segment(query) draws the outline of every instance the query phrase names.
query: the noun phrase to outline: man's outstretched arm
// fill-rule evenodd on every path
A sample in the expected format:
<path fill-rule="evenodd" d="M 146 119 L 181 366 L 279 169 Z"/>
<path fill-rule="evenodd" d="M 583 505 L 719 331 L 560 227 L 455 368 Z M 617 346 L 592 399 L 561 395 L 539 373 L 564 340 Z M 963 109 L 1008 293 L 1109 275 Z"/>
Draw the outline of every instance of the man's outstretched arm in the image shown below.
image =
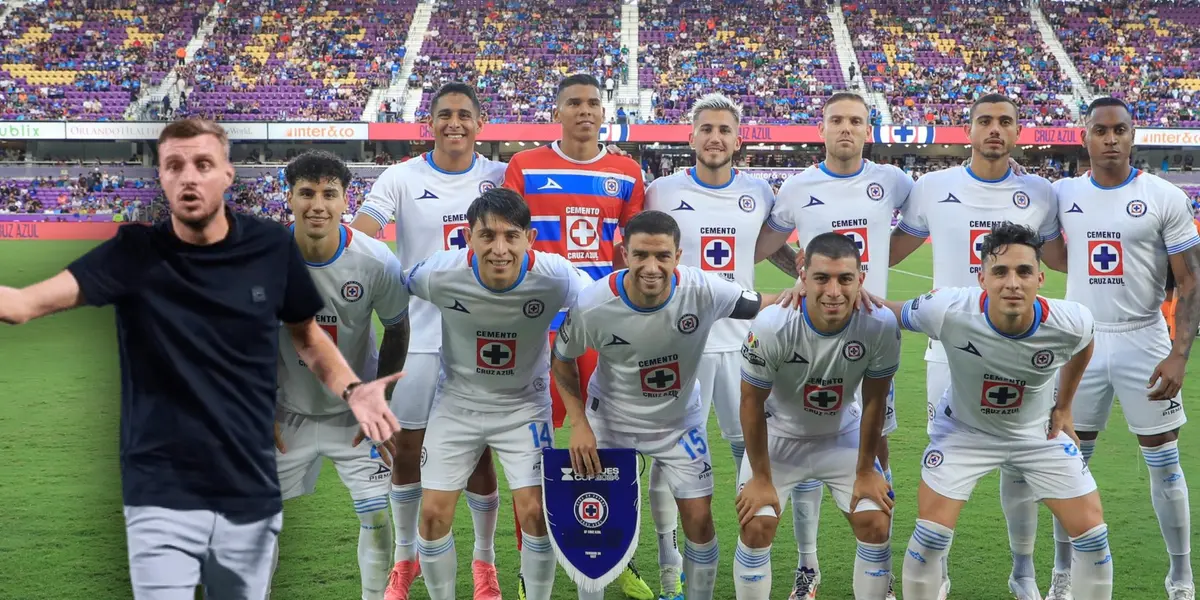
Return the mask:
<path fill-rule="evenodd" d="M 0 322 L 13 325 L 19 325 L 49 315 L 81 306 L 86 303 L 77 280 L 69 271 L 64 270 L 54 277 L 21 289 L 0 286 Z"/>

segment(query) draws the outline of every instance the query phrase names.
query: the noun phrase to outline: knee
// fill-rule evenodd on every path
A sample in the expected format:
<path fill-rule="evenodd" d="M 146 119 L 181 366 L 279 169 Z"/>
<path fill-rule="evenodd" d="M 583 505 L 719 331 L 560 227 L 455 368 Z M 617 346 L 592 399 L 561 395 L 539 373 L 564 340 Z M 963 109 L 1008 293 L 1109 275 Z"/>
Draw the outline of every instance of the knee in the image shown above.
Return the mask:
<path fill-rule="evenodd" d="M 764 548 L 772 544 L 778 525 L 778 518 L 762 516 L 756 516 L 751 519 L 749 523 L 742 527 L 741 534 L 741 541 L 747 546 L 753 548 Z"/>
<path fill-rule="evenodd" d="M 421 534 L 427 539 L 435 539 L 444 536 L 450 529 L 454 514 L 454 503 L 443 500 L 439 495 L 425 494 L 422 500 L 421 509 Z"/>
<path fill-rule="evenodd" d="M 522 530 L 537 536 L 545 535 L 546 530 L 542 503 L 539 494 L 522 494 L 514 497 L 515 508 Z"/>
<path fill-rule="evenodd" d="M 681 513 L 681 522 L 686 538 L 696 543 L 706 543 L 715 537 L 715 528 L 713 522 L 711 511 L 705 507 Z"/>
<path fill-rule="evenodd" d="M 855 520 L 853 528 L 857 539 L 862 542 L 872 544 L 881 544 L 889 541 L 890 519 L 883 511 L 873 510 L 855 514 Z"/>

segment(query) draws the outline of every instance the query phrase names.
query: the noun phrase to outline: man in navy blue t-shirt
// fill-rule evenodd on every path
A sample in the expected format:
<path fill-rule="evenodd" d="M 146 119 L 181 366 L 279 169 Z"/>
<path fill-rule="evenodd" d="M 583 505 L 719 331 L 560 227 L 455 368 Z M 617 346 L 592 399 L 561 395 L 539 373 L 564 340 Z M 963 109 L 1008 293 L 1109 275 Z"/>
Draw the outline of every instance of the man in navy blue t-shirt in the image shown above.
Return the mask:
<path fill-rule="evenodd" d="M 132 583 L 136 600 L 192 600 L 196 584 L 203 584 L 211 598 L 262 600 L 268 588 L 275 544 L 283 520 L 274 448 L 279 326 L 287 327 L 298 353 L 323 384 L 346 401 L 365 433 L 371 440 L 388 440 L 399 427 L 387 404 L 385 389 L 400 373 L 363 384 L 313 318 L 324 305 L 291 233 L 284 226 L 231 212 L 222 200 L 234 177 L 227 136 L 217 123 L 186 119 L 166 126 L 159 138 L 159 176 L 169 202 L 171 219 L 153 226 L 123 225 L 115 236 L 75 261 L 57 276 L 21 290 L 0 287 L 0 322 L 17 324 L 79 306 L 115 305 L 122 385 L 120 459 Z"/>

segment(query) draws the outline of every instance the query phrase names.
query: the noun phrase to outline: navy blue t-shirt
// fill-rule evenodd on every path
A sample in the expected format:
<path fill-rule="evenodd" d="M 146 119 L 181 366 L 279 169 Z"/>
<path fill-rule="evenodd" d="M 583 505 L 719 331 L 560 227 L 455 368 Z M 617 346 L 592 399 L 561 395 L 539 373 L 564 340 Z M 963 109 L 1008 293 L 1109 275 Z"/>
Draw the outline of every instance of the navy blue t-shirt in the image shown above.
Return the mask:
<path fill-rule="evenodd" d="M 122 385 L 120 452 L 124 504 L 131 506 L 152 506 L 183 510 L 211 510 L 241 521 L 270 517 L 282 509 L 273 441 L 277 382 L 277 353 L 281 323 L 304 323 L 324 306 L 293 237 L 283 225 L 226 211 L 231 227 L 226 239 L 209 246 L 188 245 L 176 236 L 169 221 L 152 226 L 130 224 L 119 227 L 118 234 L 68 266 L 89 306 L 115 305 Z"/>

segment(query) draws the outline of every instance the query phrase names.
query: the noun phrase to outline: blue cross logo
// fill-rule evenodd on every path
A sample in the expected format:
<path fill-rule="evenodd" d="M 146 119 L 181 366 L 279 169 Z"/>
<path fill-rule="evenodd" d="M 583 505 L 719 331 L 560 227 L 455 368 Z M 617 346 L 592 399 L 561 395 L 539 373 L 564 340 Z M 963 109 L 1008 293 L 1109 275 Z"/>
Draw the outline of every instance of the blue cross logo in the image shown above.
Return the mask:
<path fill-rule="evenodd" d="M 724 243 L 718 240 L 711 243 L 708 250 L 706 250 L 705 255 L 714 266 L 721 266 L 732 253 L 725 247 Z"/>
<path fill-rule="evenodd" d="M 1007 386 L 1001 386 L 992 389 L 988 394 L 988 397 L 992 400 L 995 406 L 1007 406 L 1009 402 L 1017 398 L 1017 393 Z"/>
<path fill-rule="evenodd" d="M 598 509 L 596 505 L 588 503 L 590 504 L 585 504 L 584 509 L 585 517 L 594 518 L 598 517 Z"/>
<path fill-rule="evenodd" d="M 906 125 L 898 128 L 893 131 L 893 137 L 901 143 L 906 143 L 911 135 L 915 135 L 916 131 Z"/>
<path fill-rule="evenodd" d="M 457 249 L 462 249 L 467 247 L 467 242 L 465 238 L 465 228 L 460 226 L 453 229 L 451 234 L 447 241 L 448 245 L 452 248 Z"/>
<path fill-rule="evenodd" d="M 1109 263 L 1115 263 L 1119 260 L 1119 256 L 1111 251 L 1110 246 L 1106 245 L 1100 245 L 1098 251 L 1093 253 L 1092 258 L 1093 262 L 1099 265 L 1102 271 L 1110 271 Z"/>
<path fill-rule="evenodd" d="M 828 390 L 822 390 L 809 396 L 811 402 L 822 409 L 828 409 L 837 403 L 839 399 L 838 395 Z"/>
<path fill-rule="evenodd" d="M 649 377 L 645 380 L 655 389 L 665 389 L 675 381 L 675 374 L 666 369 L 658 369 Z"/>
<path fill-rule="evenodd" d="M 507 363 L 510 357 L 510 353 L 504 345 L 497 343 L 492 343 L 481 352 L 481 356 L 490 364 L 496 366 Z"/>

